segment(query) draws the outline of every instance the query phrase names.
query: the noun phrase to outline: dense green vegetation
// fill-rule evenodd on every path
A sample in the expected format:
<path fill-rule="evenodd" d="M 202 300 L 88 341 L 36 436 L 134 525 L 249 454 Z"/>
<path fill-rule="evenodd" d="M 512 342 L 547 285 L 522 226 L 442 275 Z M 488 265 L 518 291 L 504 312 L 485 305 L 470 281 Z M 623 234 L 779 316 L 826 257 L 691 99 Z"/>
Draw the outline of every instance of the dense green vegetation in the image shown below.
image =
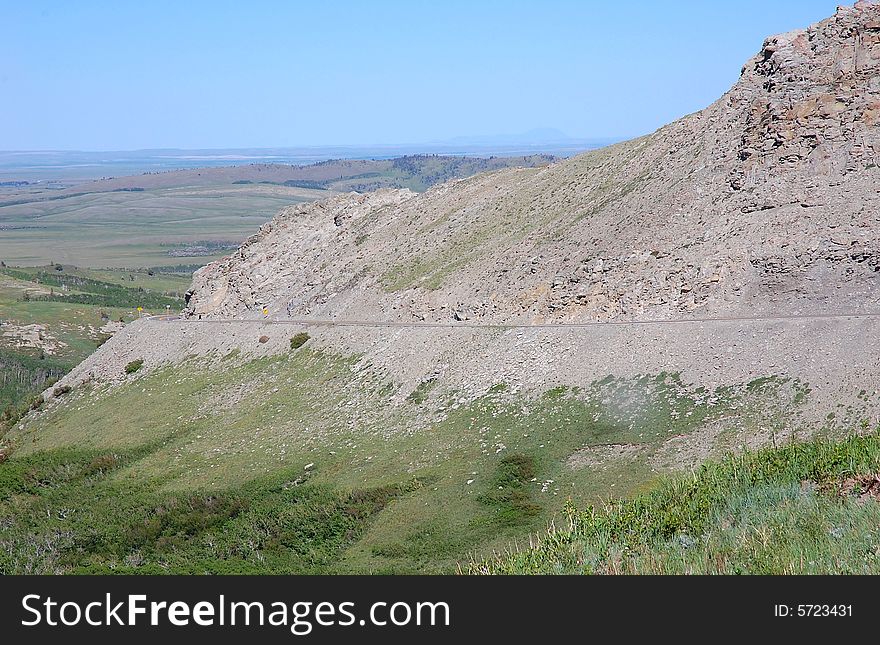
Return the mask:
<path fill-rule="evenodd" d="M 556 573 L 718 573 L 727 574 L 880 573 L 880 483 L 876 474 L 880 465 L 880 433 L 838 440 L 820 439 L 731 456 L 719 461 L 710 461 L 691 474 L 664 478 L 651 492 L 578 512 L 572 504 L 567 507 L 567 523 L 538 538 L 537 545 L 470 566 L 471 573 L 541 574 Z"/>
<path fill-rule="evenodd" d="M 47 356 L 43 353 L 35 355 L 19 351 L 0 349 L 0 438 L 29 408 L 36 394 L 66 373 L 71 368 L 71 364 Z"/>
<path fill-rule="evenodd" d="M 138 450 L 107 452 L 60 450 L 8 461 L 0 467 L 0 505 L 3 527 L 0 543 L 0 573 L 302 573 L 333 572 L 341 551 L 358 539 L 375 516 L 392 500 L 422 485 L 416 479 L 399 486 L 384 486 L 339 493 L 324 486 L 308 484 L 308 472 L 283 469 L 242 486 L 220 491 L 168 492 L 130 480 L 112 477 L 115 472 L 151 449 L 147 446 Z"/>
<path fill-rule="evenodd" d="M 17 279 L 31 282 L 51 289 L 50 294 L 46 295 L 26 296 L 29 300 L 40 301 L 67 302 L 110 307 L 141 307 L 149 309 L 161 309 L 165 307 L 179 308 L 182 303 L 181 294 L 167 295 L 151 291 L 142 287 L 132 288 L 117 284 L 91 279 L 77 274 L 64 271 L 60 264 L 56 270 L 29 272 L 8 268 L 0 268 L 0 272 Z M 56 293 L 55 289 L 63 290 Z"/>

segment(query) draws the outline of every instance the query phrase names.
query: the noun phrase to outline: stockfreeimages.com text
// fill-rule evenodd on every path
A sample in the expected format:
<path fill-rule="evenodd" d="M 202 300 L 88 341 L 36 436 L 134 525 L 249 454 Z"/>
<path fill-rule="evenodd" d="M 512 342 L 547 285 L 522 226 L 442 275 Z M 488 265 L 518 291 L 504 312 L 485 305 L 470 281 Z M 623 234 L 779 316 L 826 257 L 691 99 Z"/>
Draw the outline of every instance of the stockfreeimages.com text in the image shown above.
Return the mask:
<path fill-rule="evenodd" d="M 191 603 L 182 601 L 152 601 L 144 594 L 129 594 L 120 600 L 107 593 L 103 599 L 88 602 L 66 601 L 61 602 L 35 594 L 26 594 L 21 601 L 27 617 L 22 620 L 22 625 L 28 627 L 40 625 L 67 627 L 85 624 L 91 626 L 155 626 L 167 624 L 174 626 L 261 626 L 288 627 L 293 635 L 308 635 L 317 626 L 329 627 L 370 626 L 450 626 L 450 608 L 446 602 L 373 602 L 359 619 L 354 602 L 262 602 L 230 601 L 222 594 L 216 600 Z"/>

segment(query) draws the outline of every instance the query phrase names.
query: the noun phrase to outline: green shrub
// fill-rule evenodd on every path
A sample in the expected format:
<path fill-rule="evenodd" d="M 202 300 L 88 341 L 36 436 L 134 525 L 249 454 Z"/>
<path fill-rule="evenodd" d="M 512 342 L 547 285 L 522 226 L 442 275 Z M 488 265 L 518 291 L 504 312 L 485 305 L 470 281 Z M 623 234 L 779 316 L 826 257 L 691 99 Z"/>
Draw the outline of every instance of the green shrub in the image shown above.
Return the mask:
<path fill-rule="evenodd" d="M 483 503 L 496 509 L 494 521 L 498 526 L 515 526 L 540 513 L 541 507 L 533 501 L 528 485 L 535 475 L 535 463 L 532 457 L 521 454 L 513 454 L 501 459 L 497 465 L 488 491 L 477 498 Z"/>
<path fill-rule="evenodd" d="M 535 476 L 534 458 L 521 454 L 513 454 L 501 459 L 496 469 L 495 484 L 506 488 L 525 484 Z"/>
<path fill-rule="evenodd" d="M 144 363 L 144 359 L 137 359 L 130 362 L 126 365 L 124 369 L 126 374 L 131 374 L 135 373 L 141 369 Z"/>
<path fill-rule="evenodd" d="M 19 403 L 11 403 L 7 405 L 0 416 L 0 438 L 2 438 L 9 429 L 16 425 L 19 421 L 30 409 L 30 403 L 26 401 Z"/>
<path fill-rule="evenodd" d="M 102 475 L 116 468 L 119 464 L 119 457 L 114 454 L 104 454 L 96 457 L 83 468 L 81 472 L 82 476 Z"/>
<path fill-rule="evenodd" d="M 53 390 L 53 394 L 56 398 L 64 395 L 70 393 L 72 390 L 71 386 L 67 385 L 57 387 Z"/>
<path fill-rule="evenodd" d="M 30 408 L 32 410 L 38 410 L 43 406 L 44 402 L 42 395 L 38 395 L 31 401 Z"/>
<path fill-rule="evenodd" d="M 14 404 L 10 403 L 11 404 L 7 404 L 0 418 L 5 422 L 10 422 L 12 426 L 19 420 L 20 416 L 20 410 Z"/>
<path fill-rule="evenodd" d="M 432 378 L 427 379 L 427 380 L 420 382 L 414 390 L 408 395 L 407 400 L 419 406 L 427 400 L 430 392 L 436 383 L 436 379 Z"/>
<path fill-rule="evenodd" d="M 290 341 L 290 346 L 292 350 L 297 349 L 306 343 L 310 339 L 310 335 L 306 332 L 299 332 L 292 337 Z"/>

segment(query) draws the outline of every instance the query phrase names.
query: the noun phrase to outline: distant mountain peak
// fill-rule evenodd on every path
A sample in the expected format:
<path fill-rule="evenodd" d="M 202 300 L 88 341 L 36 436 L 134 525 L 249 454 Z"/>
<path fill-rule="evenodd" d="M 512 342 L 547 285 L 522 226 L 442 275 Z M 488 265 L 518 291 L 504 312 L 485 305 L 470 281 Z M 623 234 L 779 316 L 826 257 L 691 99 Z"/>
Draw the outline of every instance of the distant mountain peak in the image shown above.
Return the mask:
<path fill-rule="evenodd" d="M 555 128 L 535 128 L 522 133 L 512 134 L 476 135 L 454 137 L 443 142 L 451 144 L 464 145 L 536 145 L 559 144 L 573 144 L 591 142 L 593 140 L 576 139 Z"/>

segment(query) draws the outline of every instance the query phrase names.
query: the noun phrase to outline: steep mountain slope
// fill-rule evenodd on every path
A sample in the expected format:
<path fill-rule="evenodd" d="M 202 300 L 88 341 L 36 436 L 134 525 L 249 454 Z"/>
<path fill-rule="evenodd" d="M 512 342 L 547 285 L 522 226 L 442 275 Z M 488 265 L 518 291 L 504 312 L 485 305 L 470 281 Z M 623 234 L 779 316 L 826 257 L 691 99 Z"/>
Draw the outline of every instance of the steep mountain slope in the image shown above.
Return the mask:
<path fill-rule="evenodd" d="M 384 200 L 337 225 L 321 247 L 304 257 L 298 240 L 312 229 L 316 217 L 330 218 L 342 202 L 284 212 L 241 250 L 241 263 L 234 259 L 208 266 L 196 275 L 189 314 L 242 316 L 268 305 L 273 314 L 285 313 L 290 302 L 295 315 L 354 319 L 530 321 L 660 318 L 699 313 L 703 315 L 866 310 L 878 302 L 878 231 L 877 155 L 880 150 L 880 7 L 862 3 L 808 29 L 769 38 L 760 53 L 745 64 L 740 81 L 713 105 L 644 137 L 537 169 L 511 169 L 441 185 L 411 200 L 402 192 L 392 209 Z M 301 266 L 298 279 L 231 290 L 228 301 L 216 296 L 216 284 L 251 282 L 250 263 L 259 257 L 265 274 L 287 274 Z"/>

